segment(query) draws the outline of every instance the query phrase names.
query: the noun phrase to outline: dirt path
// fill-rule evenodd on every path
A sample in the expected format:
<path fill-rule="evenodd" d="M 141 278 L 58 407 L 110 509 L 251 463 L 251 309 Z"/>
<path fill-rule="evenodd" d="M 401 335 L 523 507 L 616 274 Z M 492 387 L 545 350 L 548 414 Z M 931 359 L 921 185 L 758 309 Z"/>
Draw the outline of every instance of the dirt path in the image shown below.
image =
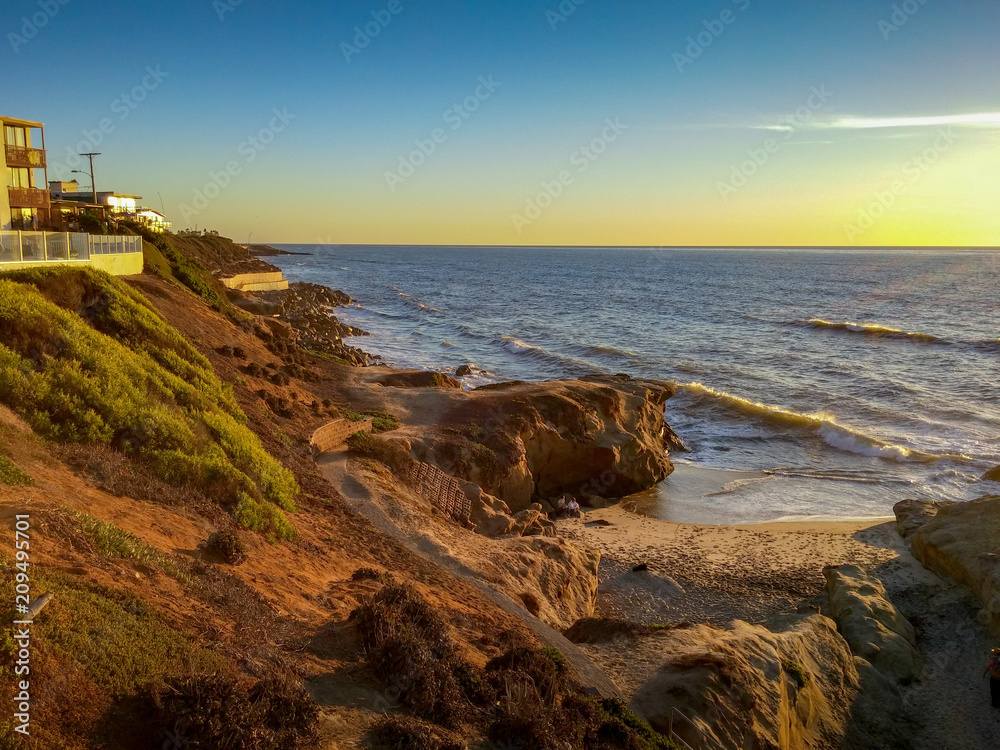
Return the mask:
<path fill-rule="evenodd" d="M 476 572 L 471 570 L 449 553 L 449 548 L 424 531 L 412 528 L 405 523 L 405 513 L 401 512 L 398 519 L 391 517 L 392 508 L 383 508 L 373 499 L 371 490 L 348 471 L 349 460 L 345 452 L 322 454 L 317 460 L 323 474 L 334 486 L 339 488 L 352 507 L 363 515 L 384 534 L 391 536 L 418 555 L 473 585 L 503 610 L 521 619 L 533 632 L 544 645 L 556 648 L 563 653 L 585 685 L 596 689 L 604 696 L 622 697 L 620 689 L 582 650 L 557 631 L 526 612 L 524 608 L 486 584 Z"/>
<path fill-rule="evenodd" d="M 921 680 L 903 691 L 906 717 L 921 730 L 911 738 L 914 750 L 995 750 L 1000 747 L 1000 710 L 990 706 L 988 680 L 981 678 L 991 648 L 1000 643 L 976 618 L 982 607 L 968 590 L 925 569 L 913 556 L 892 525 L 866 529 L 855 537 L 870 545 L 892 550 L 898 555 L 874 571 L 884 582 L 891 601 L 916 627 L 919 648 L 925 659 Z"/>

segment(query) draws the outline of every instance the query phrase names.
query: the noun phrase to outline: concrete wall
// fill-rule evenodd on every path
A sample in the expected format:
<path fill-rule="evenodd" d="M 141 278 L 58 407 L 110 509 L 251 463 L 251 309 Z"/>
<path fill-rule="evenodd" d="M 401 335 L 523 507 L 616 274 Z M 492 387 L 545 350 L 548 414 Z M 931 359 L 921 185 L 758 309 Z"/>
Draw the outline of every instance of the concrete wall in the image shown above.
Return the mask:
<path fill-rule="evenodd" d="M 289 284 L 283 277 L 282 271 L 276 272 L 254 273 L 239 274 L 235 276 L 220 279 L 221 283 L 228 288 L 243 291 L 267 291 L 287 289 Z"/>
<path fill-rule="evenodd" d="M 129 253 L 125 254 L 93 255 L 90 259 L 90 264 L 93 268 L 105 271 L 115 276 L 137 275 L 143 273 L 144 263 L 144 253 Z"/>
<path fill-rule="evenodd" d="M 143 270 L 143 255 L 139 253 L 130 253 L 128 254 L 104 255 L 93 255 L 90 260 L 46 261 L 11 262 L 0 263 L 0 272 L 33 267 L 64 267 L 68 266 L 89 267 L 105 271 L 112 275 L 120 276 L 141 274 Z"/>
<path fill-rule="evenodd" d="M 350 435 L 360 432 L 373 432 L 373 423 L 370 418 L 360 423 L 345 419 L 340 419 L 319 428 L 313 435 L 310 442 L 315 452 L 326 453 L 343 446 Z"/>

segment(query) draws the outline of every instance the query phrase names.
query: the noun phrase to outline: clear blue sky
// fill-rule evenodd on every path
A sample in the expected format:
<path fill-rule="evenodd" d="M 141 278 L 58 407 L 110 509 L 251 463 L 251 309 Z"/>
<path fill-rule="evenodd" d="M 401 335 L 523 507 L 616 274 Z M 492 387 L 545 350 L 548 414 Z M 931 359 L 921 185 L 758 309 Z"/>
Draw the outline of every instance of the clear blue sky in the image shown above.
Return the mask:
<path fill-rule="evenodd" d="M 906 2 L 893 19 L 893 2 L 720 0 L 712 2 L 430 2 L 418 0 L 331 3 L 204 0 L 130 2 L 7 0 L 0 14 L 5 72 L 0 88 L 0 114 L 46 122 L 51 178 L 104 119 L 109 130 L 95 146 L 98 188 L 143 195 L 148 206 L 163 208 L 176 227 L 205 226 L 241 239 L 280 241 L 555 244 L 1000 244 L 996 200 L 1000 195 L 1000 5 L 992 0 Z M 374 13 L 391 19 L 363 49 L 346 50 Z M 124 101 L 137 86 L 143 102 Z"/>

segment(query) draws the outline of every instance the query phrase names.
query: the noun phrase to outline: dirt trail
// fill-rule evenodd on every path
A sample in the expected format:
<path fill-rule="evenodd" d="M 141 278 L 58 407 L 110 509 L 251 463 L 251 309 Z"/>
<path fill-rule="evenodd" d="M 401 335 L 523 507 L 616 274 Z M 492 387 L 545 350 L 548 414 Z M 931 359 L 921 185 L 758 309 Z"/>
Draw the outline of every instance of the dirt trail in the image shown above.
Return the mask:
<path fill-rule="evenodd" d="M 919 649 L 926 660 L 921 679 L 903 691 L 905 715 L 918 730 L 911 738 L 914 750 L 995 750 L 1000 747 L 1000 710 L 990 706 L 988 681 L 981 676 L 991 648 L 1000 644 L 1000 640 L 976 620 L 981 606 L 968 589 L 945 579 L 926 569 L 911 554 L 907 545 L 896 533 L 894 523 L 860 531 L 854 538 L 867 544 L 892 550 L 898 555 L 873 571 L 886 585 L 890 600 L 916 627 Z"/>
<path fill-rule="evenodd" d="M 390 516 L 391 508 L 383 508 L 375 501 L 369 488 L 348 471 L 349 458 L 345 452 L 322 454 L 317 460 L 324 476 L 339 489 L 353 508 L 364 516 L 381 532 L 396 539 L 413 552 L 473 585 L 504 611 L 521 619 L 546 646 L 555 647 L 563 653 L 586 686 L 595 688 L 604 696 L 622 697 L 620 689 L 582 650 L 557 631 L 526 612 L 524 608 L 484 583 L 479 575 L 468 568 L 450 554 L 449 548 L 424 531 L 415 529 L 404 523 L 404 514 L 400 513 L 399 522 Z"/>

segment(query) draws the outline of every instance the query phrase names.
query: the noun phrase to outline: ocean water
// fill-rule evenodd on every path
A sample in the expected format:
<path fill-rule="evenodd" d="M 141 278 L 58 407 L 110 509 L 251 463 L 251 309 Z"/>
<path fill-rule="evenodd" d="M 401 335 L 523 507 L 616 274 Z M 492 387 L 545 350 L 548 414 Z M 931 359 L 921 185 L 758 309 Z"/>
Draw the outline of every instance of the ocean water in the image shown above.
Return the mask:
<path fill-rule="evenodd" d="M 906 497 L 964 500 L 1000 490 L 1000 485 L 976 479 L 1000 462 L 1000 255 L 986 252 L 645 249 L 609 248 L 471 248 L 283 245 L 285 250 L 311 254 L 271 258 L 291 280 L 319 283 L 341 289 L 360 302 L 337 316 L 373 334 L 351 342 L 392 364 L 446 371 L 470 362 L 478 371 L 463 381 L 467 387 L 509 379 L 537 380 L 617 372 L 675 383 L 678 393 L 667 403 L 666 418 L 690 450 L 673 456 L 679 471 L 634 505 L 641 511 L 672 520 L 702 523 L 740 523 L 807 518 L 888 516 L 894 503 Z"/>

